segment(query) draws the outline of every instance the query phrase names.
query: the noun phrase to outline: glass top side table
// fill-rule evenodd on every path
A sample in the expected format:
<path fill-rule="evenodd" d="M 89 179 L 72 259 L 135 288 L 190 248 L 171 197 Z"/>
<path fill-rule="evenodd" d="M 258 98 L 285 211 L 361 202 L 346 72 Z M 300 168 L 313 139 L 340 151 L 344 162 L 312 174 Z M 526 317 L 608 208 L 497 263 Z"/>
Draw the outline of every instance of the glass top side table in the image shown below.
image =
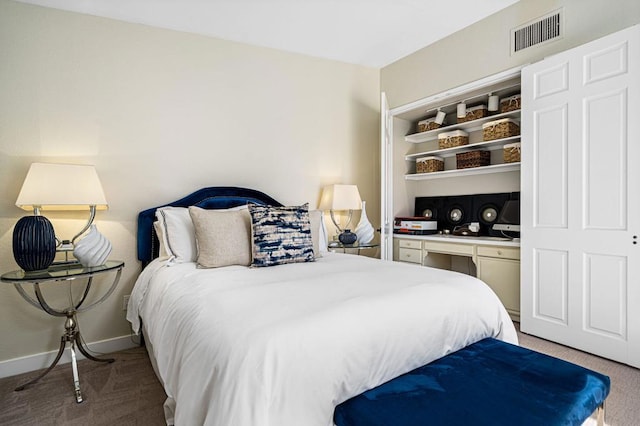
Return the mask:
<path fill-rule="evenodd" d="M 361 250 L 370 249 L 375 249 L 379 247 L 379 244 L 375 243 L 370 243 L 362 244 L 358 243 L 350 244 L 345 244 L 338 242 L 333 242 L 329 243 L 328 248 L 329 251 L 334 252 L 337 250 L 342 250 L 343 253 L 347 253 L 347 251 L 352 249 L 357 251 L 359 255 Z"/>
<path fill-rule="evenodd" d="M 26 272 L 22 270 L 11 271 L 2 275 L 0 281 L 7 283 L 12 283 L 21 296 L 30 304 L 52 316 L 65 317 L 65 332 L 62 336 L 60 346 L 55 359 L 47 369 L 35 378 L 15 389 L 19 391 L 38 381 L 51 371 L 60 360 L 66 347 L 66 343 L 69 341 L 76 400 L 79 404 L 83 400 L 80 388 L 75 349 L 77 348 L 86 358 L 94 361 L 112 363 L 114 358 L 97 358 L 90 354 L 83 344 L 76 318 L 77 313 L 86 311 L 105 301 L 113 292 L 117 286 L 125 262 L 113 260 L 97 267 L 85 267 L 78 263 L 71 263 L 52 265 L 46 270 Z M 69 304 L 67 308 L 59 309 L 51 307 L 46 301 L 39 285 L 47 282 L 68 283 L 69 289 Z M 99 299 L 88 305 L 83 305 L 90 291 L 93 279 L 97 275 L 114 271 L 115 277 L 112 283 Z M 84 281 L 84 288 L 79 301 L 73 301 L 72 286 Z M 35 294 L 35 299 L 24 289 L 23 284 L 32 284 Z"/>

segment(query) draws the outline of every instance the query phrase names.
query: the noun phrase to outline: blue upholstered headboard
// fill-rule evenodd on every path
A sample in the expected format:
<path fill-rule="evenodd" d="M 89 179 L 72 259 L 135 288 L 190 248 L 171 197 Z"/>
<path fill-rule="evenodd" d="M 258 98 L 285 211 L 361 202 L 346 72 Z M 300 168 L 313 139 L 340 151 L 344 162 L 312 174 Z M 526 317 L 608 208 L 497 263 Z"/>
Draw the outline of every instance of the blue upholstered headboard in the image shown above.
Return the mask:
<path fill-rule="evenodd" d="M 207 187 L 199 190 L 176 201 L 145 210 L 138 214 L 137 247 L 137 255 L 144 267 L 152 260 L 158 256 L 159 249 L 158 239 L 153 226 L 155 219 L 155 213 L 157 209 L 165 206 L 180 207 L 196 206 L 207 209 L 224 209 L 244 205 L 249 202 L 262 205 L 283 206 L 278 201 L 259 191 L 251 189 L 236 187 Z"/>

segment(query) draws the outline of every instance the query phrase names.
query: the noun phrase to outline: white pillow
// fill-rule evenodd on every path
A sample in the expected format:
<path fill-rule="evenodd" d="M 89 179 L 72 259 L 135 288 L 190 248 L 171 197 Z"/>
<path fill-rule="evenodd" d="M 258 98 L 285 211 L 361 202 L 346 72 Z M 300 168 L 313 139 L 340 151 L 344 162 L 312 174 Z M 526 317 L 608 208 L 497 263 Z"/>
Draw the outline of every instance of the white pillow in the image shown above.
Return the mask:
<path fill-rule="evenodd" d="M 169 257 L 166 249 L 165 239 L 166 237 L 166 233 L 161 225 L 159 221 L 155 221 L 153 224 L 155 232 L 158 238 L 159 242 L 159 258 Z"/>
<path fill-rule="evenodd" d="M 318 237 L 319 252 L 329 252 L 328 247 L 328 236 L 326 227 L 324 219 L 324 214 L 322 210 L 312 210 L 309 214 L 313 214 L 313 212 L 318 211 L 320 214 L 319 220 Z M 312 226 L 314 225 L 312 222 Z"/>
<path fill-rule="evenodd" d="M 163 207 L 156 210 L 156 217 L 163 232 L 163 238 L 166 252 L 169 256 L 173 256 L 176 262 L 195 262 L 197 257 L 197 250 L 193 223 L 187 208 L 179 207 Z"/>
<path fill-rule="evenodd" d="M 324 243 L 323 240 L 323 229 L 322 225 L 323 221 L 323 215 L 322 211 L 318 210 L 309 210 L 309 215 L 311 230 L 311 235 L 313 244 L 314 258 L 323 257 L 321 256 L 323 246 L 326 250 L 327 245 L 326 242 L 326 236 L 324 236 Z"/>

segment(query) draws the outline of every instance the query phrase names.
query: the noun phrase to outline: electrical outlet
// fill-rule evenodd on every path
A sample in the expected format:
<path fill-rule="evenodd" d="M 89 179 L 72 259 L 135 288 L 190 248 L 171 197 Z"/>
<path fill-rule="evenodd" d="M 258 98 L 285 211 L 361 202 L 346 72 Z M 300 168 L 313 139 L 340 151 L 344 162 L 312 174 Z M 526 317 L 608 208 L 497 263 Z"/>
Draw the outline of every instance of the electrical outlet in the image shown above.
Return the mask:
<path fill-rule="evenodd" d="M 127 311 L 130 295 L 124 295 L 123 298 L 123 302 L 122 309 L 123 311 Z"/>

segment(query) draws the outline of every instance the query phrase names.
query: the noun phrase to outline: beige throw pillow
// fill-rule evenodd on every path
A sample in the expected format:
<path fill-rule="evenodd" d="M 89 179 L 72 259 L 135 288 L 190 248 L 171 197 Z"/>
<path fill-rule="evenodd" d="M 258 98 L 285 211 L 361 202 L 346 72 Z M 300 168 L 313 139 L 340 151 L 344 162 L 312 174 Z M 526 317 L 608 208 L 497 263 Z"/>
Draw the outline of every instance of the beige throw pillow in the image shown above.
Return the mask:
<path fill-rule="evenodd" d="M 193 206 L 188 208 L 194 225 L 198 253 L 197 258 L 198 267 L 211 268 L 233 265 L 249 266 L 251 262 L 251 217 L 247 209 L 235 210 L 208 210 Z"/>

